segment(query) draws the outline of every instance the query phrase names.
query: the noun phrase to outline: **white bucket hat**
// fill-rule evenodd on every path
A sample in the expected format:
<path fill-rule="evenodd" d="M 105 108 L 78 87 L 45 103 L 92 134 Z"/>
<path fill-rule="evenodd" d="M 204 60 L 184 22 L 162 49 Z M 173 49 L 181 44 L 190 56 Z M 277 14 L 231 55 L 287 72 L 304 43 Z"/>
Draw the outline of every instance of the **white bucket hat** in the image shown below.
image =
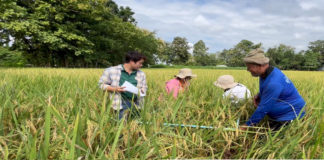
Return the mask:
<path fill-rule="evenodd" d="M 232 88 L 238 84 L 237 82 L 234 82 L 234 80 L 233 76 L 229 75 L 223 75 L 221 76 L 213 83 L 214 85 L 223 89 L 225 89 Z"/>
<path fill-rule="evenodd" d="M 192 74 L 192 73 L 191 69 L 187 68 L 182 68 L 184 69 L 180 69 L 178 75 L 175 75 L 175 77 L 178 77 L 182 79 L 188 77 L 195 77 L 198 75 Z"/>

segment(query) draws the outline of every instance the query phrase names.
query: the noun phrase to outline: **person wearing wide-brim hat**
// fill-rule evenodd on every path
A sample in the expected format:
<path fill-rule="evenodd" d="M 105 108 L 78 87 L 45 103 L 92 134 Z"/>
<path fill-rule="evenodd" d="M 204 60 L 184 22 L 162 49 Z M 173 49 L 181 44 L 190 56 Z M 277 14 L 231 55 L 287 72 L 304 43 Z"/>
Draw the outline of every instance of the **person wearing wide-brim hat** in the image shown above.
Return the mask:
<path fill-rule="evenodd" d="M 255 77 L 259 77 L 259 92 L 254 98 L 254 104 L 257 108 L 246 124 L 248 126 L 252 126 L 258 123 L 267 115 L 269 119 L 269 125 L 271 129 L 276 130 L 290 123 L 294 119 L 303 117 L 305 114 L 304 108 L 305 104 L 304 100 L 298 92 L 291 80 L 283 73 L 277 68 L 269 65 L 269 58 L 266 57 L 262 49 L 253 50 L 243 59 L 247 67 L 247 70 Z"/>
<path fill-rule="evenodd" d="M 182 70 L 181 68 L 179 72 L 176 76 L 175 74 L 175 78 L 170 80 L 166 82 L 166 86 L 165 87 L 168 94 L 172 94 L 174 98 L 177 98 L 178 94 L 184 91 L 189 87 L 190 83 L 189 81 L 194 77 L 198 76 L 194 74 L 193 74 L 191 70 L 192 69 L 187 68 L 183 68 Z"/>
<path fill-rule="evenodd" d="M 228 98 L 234 103 L 238 103 L 243 100 L 247 99 L 251 97 L 250 90 L 244 85 L 234 81 L 234 77 L 230 75 L 223 75 L 219 77 L 218 76 L 217 82 L 216 80 L 213 84 L 218 87 L 224 90 L 223 97 L 224 98 Z"/>

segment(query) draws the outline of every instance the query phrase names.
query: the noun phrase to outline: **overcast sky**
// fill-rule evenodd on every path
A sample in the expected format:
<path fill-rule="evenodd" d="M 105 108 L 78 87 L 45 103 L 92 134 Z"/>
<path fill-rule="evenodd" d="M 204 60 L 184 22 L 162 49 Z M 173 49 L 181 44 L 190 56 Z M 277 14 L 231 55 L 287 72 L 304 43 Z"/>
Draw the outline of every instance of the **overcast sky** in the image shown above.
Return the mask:
<path fill-rule="evenodd" d="M 170 43 L 175 36 L 185 37 L 189 43 L 193 44 L 200 40 L 204 40 L 211 53 L 231 48 L 244 38 L 255 43 L 261 42 L 265 49 L 272 47 L 277 46 L 281 43 L 292 46 L 298 51 L 307 49 L 308 43 L 315 40 L 324 39 L 324 0 L 114 0 L 120 6 L 128 6 L 135 12 L 134 16 L 138 23 L 137 26 L 156 32 L 156 36 Z"/>

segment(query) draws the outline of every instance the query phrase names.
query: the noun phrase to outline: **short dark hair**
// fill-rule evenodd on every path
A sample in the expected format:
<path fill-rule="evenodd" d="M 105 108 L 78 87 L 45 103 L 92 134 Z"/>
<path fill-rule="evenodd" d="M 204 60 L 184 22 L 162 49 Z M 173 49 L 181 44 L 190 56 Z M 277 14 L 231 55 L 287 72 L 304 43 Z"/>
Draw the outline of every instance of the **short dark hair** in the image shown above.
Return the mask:
<path fill-rule="evenodd" d="M 129 63 L 131 61 L 135 62 L 135 63 L 141 60 L 141 59 L 146 60 L 146 57 L 140 53 L 136 51 L 131 51 L 127 53 L 125 57 L 125 63 Z"/>

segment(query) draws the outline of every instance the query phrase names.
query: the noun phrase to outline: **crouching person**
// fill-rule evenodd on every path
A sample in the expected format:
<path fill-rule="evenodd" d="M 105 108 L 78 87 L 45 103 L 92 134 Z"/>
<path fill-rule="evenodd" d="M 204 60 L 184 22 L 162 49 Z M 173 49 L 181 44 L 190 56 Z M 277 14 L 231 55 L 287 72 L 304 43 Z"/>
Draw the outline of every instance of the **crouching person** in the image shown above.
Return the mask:
<path fill-rule="evenodd" d="M 241 101 L 245 100 L 251 97 L 251 95 L 250 91 L 245 85 L 235 82 L 233 76 L 229 75 L 221 75 L 214 83 L 214 85 L 224 90 L 223 97 L 223 98 L 227 98 L 230 99 L 231 102 L 237 104 Z"/>
<path fill-rule="evenodd" d="M 105 69 L 99 81 L 99 86 L 102 90 L 110 92 L 110 98 L 112 101 L 112 108 L 118 112 L 119 119 L 123 118 L 125 111 L 130 109 L 138 114 L 139 113 L 135 112 L 143 106 L 144 98 L 135 94 L 125 91 L 125 87 L 121 87 L 126 81 L 133 85 L 137 87 L 142 94 L 145 95 L 147 90 L 146 77 L 145 73 L 139 70 L 142 66 L 143 62 L 145 61 L 146 57 L 141 54 L 141 53 L 133 51 L 134 52 L 128 52 L 126 55 L 124 64 L 122 64 Z"/>
<path fill-rule="evenodd" d="M 257 108 L 246 124 L 248 126 L 253 126 L 257 124 L 267 115 L 269 119 L 269 125 L 272 130 L 277 130 L 284 126 L 288 124 L 293 120 L 299 117 L 303 117 L 305 114 L 304 108 L 305 102 L 295 87 L 292 81 L 283 73 L 277 68 L 269 65 L 269 58 L 265 57 L 264 53 L 261 49 L 257 49 L 251 51 L 244 59 L 248 71 L 255 77 L 259 77 L 259 82 L 260 86 L 258 95 L 254 99 L 254 103 Z M 245 127 L 241 127 L 242 129 Z"/>
<path fill-rule="evenodd" d="M 182 93 L 186 91 L 190 85 L 190 80 L 194 77 L 196 77 L 196 75 L 192 73 L 191 69 L 185 68 L 182 69 L 181 68 L 178 75 L 175 75 L 175 78 L 170 80 L 166 82 L 166 84 L 165 88 L 168 94 L 173 94 L 171 95 L 175 98 L 177 98 L 179 93 Z"/>

